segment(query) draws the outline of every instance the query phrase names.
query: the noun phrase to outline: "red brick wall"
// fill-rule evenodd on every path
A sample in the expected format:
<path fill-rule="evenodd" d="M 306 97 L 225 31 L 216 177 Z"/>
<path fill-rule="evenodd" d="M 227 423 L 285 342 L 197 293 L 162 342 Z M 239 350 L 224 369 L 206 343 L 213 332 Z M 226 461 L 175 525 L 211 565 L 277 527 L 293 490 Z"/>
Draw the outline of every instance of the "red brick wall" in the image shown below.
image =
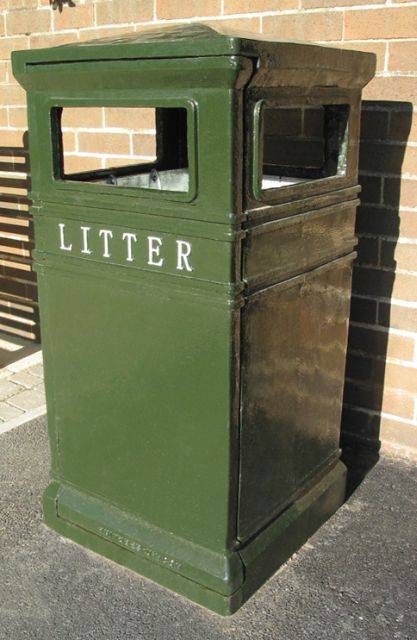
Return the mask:
<path fill-rule="evenodd" d="M 47 46 L 136 30 L 150 24 L 166 24 L 172 21 L 198 20 L 210 23 L 221 22 L 233 27 L 272 35 L 279 39 L 295 39 L 376 52 L 378 61 L 377 76 L 365 90 L 360 165 L 360 179 L 363 187 L 362 204 L 358 215 L 359 255 L 354 274 L 353 297 L 345 398 L 344 431 L 365 442 L 378 438 L 397 447 L 417 447 L 417 348 L 417 123 L 414 104 L 417 91 L 417 2 L 362 0 L 78 0 L 63 3 L 62 10 L 50 8 L 49 0 L 0 0 L 0 144 L 1 148 L 21 147 L 26 124 L 24 92 L 16 85 L 11 74 L 9 56 L 12 49 Z M 73 146 L 72 155 L 83 157 L 82 161 L 87 167 L 92 153 L 82 132 L 74 130 L 69 126 Z M 12 179 L 20 179 L 20 191 L 25 178 L 24 173 L 8 172 L 6 189 L 13 191 Z M 25 222 L 26 203 L 22 201 L 10 204 Z M 0 245 L 5 232 L 7 217 L 0 213 Z M 116 122 L 115 133 L 118 140 L 133 133 L 123 131 Z M 129 154 L 137 154 L 138 150 L 129 146 Z M 116 157 L 121 155 L 115 146 L 112 150 Z"/>

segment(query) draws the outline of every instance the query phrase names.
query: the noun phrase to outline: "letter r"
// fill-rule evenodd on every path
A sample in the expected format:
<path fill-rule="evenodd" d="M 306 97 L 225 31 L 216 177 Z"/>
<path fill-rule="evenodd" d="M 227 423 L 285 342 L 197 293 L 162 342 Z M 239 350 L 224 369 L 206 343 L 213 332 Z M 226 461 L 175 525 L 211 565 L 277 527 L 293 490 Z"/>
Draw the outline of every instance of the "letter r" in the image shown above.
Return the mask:
<path fill-rule="evenodd" d="M 188 260 L 192 250 L 192 246 L 189 242 L 181 240 L 177 240 L 177 270 L 184 270 L 184 268 L 189 272 L 194 271 Z"/>

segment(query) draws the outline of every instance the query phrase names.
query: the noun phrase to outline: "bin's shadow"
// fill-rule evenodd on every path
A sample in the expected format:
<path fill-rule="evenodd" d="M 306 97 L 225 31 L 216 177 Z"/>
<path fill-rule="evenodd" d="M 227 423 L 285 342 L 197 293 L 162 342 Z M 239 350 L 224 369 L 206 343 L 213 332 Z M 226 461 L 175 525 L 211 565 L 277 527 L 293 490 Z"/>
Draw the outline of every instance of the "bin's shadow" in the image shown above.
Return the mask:
<path fill-rule="evenodd" d="M 0 332 L 14 336 L 18 340 L 39 340 L 39 316 L 38 311 L 36 275 L 32 267 L 32 253 L 34 246 L 33 222 L 29 210 L 28 190 L 30 186 L 30 173 L 27 131 L 22 137 L 22 145 L 17 147 L 0 146 Z"/>
<path fill-rule="evenodd" d="M 384 387 L 385 367 L 391 311 L 391 299 L 395 275 L 394 251 L 398 239 L 400 224 L 400 208 L 401 174 L 405 149 L 412 122 L 412 107 L 411 103 L 366 101 L 362 105 L 362 118 L 359 169 L 359 181 L 362 186 L 361 201 L 357 216 L 358 254 L 353 271 L 352 296 L 342 422 L 342 458 L 348 468 L 348 496 L 379 459 L 380 437 L 379 439 Z"/>

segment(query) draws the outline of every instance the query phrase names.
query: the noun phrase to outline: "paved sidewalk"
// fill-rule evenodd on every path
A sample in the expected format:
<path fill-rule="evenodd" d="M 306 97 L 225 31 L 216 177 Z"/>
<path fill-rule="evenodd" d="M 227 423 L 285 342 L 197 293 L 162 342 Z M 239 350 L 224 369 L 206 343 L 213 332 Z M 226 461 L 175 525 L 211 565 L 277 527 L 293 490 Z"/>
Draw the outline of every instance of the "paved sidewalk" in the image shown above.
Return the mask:
<path fill-rule="evenodd" d="M 417 625 L 416 556 L 417 465 L 398 459 L 382 458 L 347 502 L 271 580 L 232 618 L 221 618 L 137 575 L 61 537 L 42 524 L 41 495 L 48 481 L 49 455 L 44 416 L 0 436 L 0 640 L 415 640 Z"/>
<path fill-rule="evenodd" d="M 17 426 L 34 418 L 43 415 L 46 411 L 43 375 L 42 353 L 40 349 L 38 351 L 0 369 L 0 434 L 10 430 Z"/>

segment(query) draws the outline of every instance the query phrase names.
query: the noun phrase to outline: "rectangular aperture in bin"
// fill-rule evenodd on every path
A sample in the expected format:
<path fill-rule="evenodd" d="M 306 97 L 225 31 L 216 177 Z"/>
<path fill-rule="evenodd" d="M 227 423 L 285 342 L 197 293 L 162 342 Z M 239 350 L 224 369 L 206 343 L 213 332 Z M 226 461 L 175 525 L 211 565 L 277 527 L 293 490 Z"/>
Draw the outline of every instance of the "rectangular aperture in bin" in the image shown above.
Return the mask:
<path fill-rule="evenodd" d="M 80 182 L 119 187 L 150 189 L 185 192 L 189 191 L 189 179 L 187 133 L 187 112 L 186 108 L 168 107 L 56 107 L 51 111 L 54 148 L 54 170 L 56 179 L 73 182 Z"/>
<path fill-rule="evenodd" d="M 263 190 L 279 188 L 302 182 L 321 179 L 338 175 L 346 175 L 348 139 L 348 126 L 349 106 L 344 104 L 340 105 L 332 104 L 330 105 L 280 106 L 266 106 L 262 109 L 261 132 L 261 185 Z"/>

